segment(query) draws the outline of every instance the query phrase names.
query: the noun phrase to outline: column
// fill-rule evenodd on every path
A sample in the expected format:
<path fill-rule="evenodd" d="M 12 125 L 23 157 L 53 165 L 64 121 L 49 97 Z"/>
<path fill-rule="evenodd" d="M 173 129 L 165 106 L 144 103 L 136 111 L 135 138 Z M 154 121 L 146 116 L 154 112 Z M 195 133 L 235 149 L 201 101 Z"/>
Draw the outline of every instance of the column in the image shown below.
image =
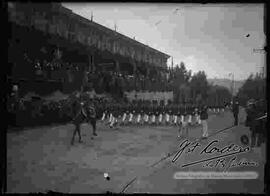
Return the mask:
<path fill-rule="evenodd" d="M 150 70 L 148 66 L 146 68 L 146 77 L 149 77 Z"/>
<path fill-rule="evenodd" d="M 116 67 L 115 65 L 115 70 L 118 74 L 121 70 L 120 69 L 120 65 L 118 61 L 116 59 L 115 63 Z"/>
<path fill-rule="evenodd" d="M 133 61 L 131 63 L 133 67 L 133 74 L 135 75 L 137 68 L 136 63 L 137 62 Z"/>
<path fill-rule="evenodd" d="M 137 83 L 136 79 L 137 81 L 136 74 L 136 69 L 137 71 L 136 63 L 137 62 L 133 61 L 131 63 L 133 67 L 133 74 L 134 78 L 133 82 L 134 80 L 133 87 L 136 91 L 136 81 Z"/>
<path fill-rule="evenodd" d="M 89 57 L 89 71 L 95 71 L 95 67 L 94 58 L 94 54 L 91 54 L 87 57 Z"/>

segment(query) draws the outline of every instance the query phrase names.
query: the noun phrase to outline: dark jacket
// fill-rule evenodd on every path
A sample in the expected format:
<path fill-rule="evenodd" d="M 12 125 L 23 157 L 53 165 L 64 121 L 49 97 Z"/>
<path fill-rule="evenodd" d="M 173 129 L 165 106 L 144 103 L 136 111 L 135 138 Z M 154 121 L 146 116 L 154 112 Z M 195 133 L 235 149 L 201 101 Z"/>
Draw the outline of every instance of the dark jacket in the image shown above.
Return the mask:
<path fill-rule="evenodd" d="M 200 119 L 203 120 L 207 120 L 208 118 L 207 108 L 203 108 L 201 111 L 200 115 Z"/>
<path fill-rule="evenodd" d="M 239 112 L 239 104 L 238 103 L 234 103 L 232 107 L 232 110 L 234 114 L 238 114 Z"/>

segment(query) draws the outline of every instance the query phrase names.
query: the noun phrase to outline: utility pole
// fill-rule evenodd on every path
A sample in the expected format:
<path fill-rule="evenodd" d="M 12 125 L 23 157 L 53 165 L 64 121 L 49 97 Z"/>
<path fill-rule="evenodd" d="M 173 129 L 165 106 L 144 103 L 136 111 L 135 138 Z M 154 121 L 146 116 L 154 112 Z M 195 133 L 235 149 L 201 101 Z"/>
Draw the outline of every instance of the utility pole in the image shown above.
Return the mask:
<path fill-rule="evenodd" d="M 91 12 L 91 21 L 93 21 L 93 12 Z"/>
<path fill-rule="evenodd" d="M 232 96 L 231 101 L 233 101 L 234 91 L 234 73 L 229 73 L 229 76 L 232 76 L 232 81 L 231 90 Z"/>

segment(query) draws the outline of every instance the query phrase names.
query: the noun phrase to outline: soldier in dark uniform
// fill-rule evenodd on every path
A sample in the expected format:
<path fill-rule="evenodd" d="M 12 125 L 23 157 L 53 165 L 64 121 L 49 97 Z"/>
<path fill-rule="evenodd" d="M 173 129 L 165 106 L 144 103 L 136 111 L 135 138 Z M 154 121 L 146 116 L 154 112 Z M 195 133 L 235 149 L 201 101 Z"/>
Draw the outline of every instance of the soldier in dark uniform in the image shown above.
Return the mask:
<path fill-rule="evenodd" d="M 254 101 L 252 100 L 253 101 L 249 101 L 249 103 L 247 105 L 247 115 L 245 123 L 246 126 L 250 128 L 251 134 L 251 148 L 254 148 L 255 147 L 255 143 L 257 138 L 256 125 L 256 120 L 255 122 L 256 116 L 256 112 L 255 108 L 256 109 Z"/>
<path fill-rule="evenodd" d="M 264 118 L 264 112 L 261 112 L 258 106 L 259 105 L 256 105 L 254 100 L 250 100 L 248 104 L 247 110 L 246 127 L 247 125 L 250 129 L 251 133 L 251 148 L 258 147 L 260 146 L 263 141 L 264 132 L 266 127 L 263 126 L 264 121 L 263 120 L 267 118 Z"/>
<path fill-rule="evenodd" d="M 87 114 L 84 107 L 83 108 L 84 103 L 82 102 L 79 101 L 81 100 L 76 100 L 74 104 L 73 105 L 74 109 L 73 107 L 75 114 L 75 116 L 72 121 L 75 126 L 75 127 L 72 138 L 71 143 L 72 146 L 74 143 L 74 141 L 76 133 L 78 133 L 79 137 L 79 141 L 80 143 L 82 142 L 80 130 L 80 126 L 83 121 L 86 120 L 87 116 Z"/>
<path fill-rule="evenodd" d="M 233 101 L 232 110 L 234 118 L 234 125 L 237 126 L 238 124 L 238 120 L 239 108 L 239 104 L 237 100 L 236 99 Z"/>
<path fill-rule="evenodd" d="M 87 118 L 88 124 L 89 122 L 92 126 L 93 130 L 93 135 L 96 136 L 97 136 L 96 129 L 96 124 L 97 116 L 95 108 L 93 102 L 91 102 L 86 106 L 87 108 Z"/>

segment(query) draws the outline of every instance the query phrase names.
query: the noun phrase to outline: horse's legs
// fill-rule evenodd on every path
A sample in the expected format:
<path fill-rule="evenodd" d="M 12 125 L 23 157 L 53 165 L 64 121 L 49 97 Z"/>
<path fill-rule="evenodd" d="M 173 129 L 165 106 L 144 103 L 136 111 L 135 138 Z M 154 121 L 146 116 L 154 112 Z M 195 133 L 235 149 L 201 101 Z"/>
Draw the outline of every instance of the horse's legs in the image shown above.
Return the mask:
<path fill-rule="evenodd" d="M 96 129 L 96 120 L 94 119 L 92 120 L 90 120 L 91 126 L 92 124 L 93 134 L 95 136 L 97 136 Z"/>
<path fill-rule="evenodd" d="M 73 132 L 72 140 L 71 141 L 71 145 L 75 144 L 74 143 L 75 136 L 78 130 L 78 126 L 79 125 L 75 124 L 75 128 Z"/>
<path fill-rule="evenodd" d="M 75 127 L 72 138 L 71 143 L 72 146 L 74 143 L 74 141 L 76 133 L 78 133 L 79 137 L 79 142 L 81 143 L 82 142 L 81 137 L 80 129 L 80 125 L 81 124 L 77 123 L 76 122 Z"/>
<path fill-rule="evenodd" d="M 79 137 L 79 142 L 82 143 L 81 135 L 80 124 L 76 125 L 76 127 Z"/>

